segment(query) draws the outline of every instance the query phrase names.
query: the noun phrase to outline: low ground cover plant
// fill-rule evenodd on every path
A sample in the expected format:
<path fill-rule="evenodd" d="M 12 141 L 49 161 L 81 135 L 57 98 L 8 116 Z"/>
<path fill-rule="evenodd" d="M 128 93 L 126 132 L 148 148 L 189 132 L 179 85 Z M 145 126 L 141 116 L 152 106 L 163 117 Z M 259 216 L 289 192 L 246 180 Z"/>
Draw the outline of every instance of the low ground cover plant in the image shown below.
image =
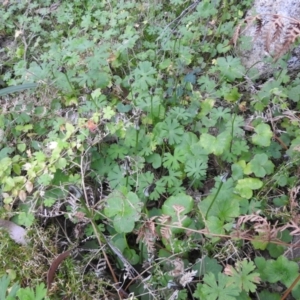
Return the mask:
<path fill-rule="evenodd" d="M 300 299 L 298 258 L 295 245 L 299 232 L 299 104 L 299 76 L 290 76 L 287 71 L 288 49 L 275 56 L 278 69 L 271 80 L 251 79 L 233 47 L 239 36 L 242 46 L 247 46 L 236 29 L 253 1 L 134 1 L 37 1 L 4 1 L 0 6 L 1 68 L 0 89 L 0 220 L 10 220 L 26 229 L 28 239 L 21 245 L 16 244 L 10 232 L 1 231 L 0 299 L 220 299 Z"/>

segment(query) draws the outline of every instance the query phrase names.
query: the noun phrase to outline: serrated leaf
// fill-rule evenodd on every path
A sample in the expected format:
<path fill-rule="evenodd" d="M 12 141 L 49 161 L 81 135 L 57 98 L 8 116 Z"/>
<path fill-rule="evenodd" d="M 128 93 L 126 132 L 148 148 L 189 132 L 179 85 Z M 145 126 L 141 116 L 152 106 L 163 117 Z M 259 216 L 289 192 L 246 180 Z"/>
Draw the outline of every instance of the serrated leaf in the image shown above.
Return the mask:
<path fill-rule="evenodd" d="M 252 293 L 256 291 L 257 286 L 256 286 L 260 281 L 259 273 L 253 272 L 255 270 L 255 266 L 253 262 L 251 261 L 244 260 L 242 261 L 238 261 L 236 264 L 235 268 L 231 267 L 231 273 L 230 277 L 232 278 L 232 282 L 237 285 L 240 289 L 240 291 L 252 292 Z"/>
<path fill-rule="evenodd" d="M 299 267 L 297 263 L 292 261 L 290 261 L 284 256 L 280 256 L 276 261 L 270 260 L 268 260 L 266 264 L 266 268 L 265 272 L 267 276 L 267 280 L 271 283 L 275 283 L 275 282 L 279 281 L 286 285 L 287 288 L 291 285 L 298 275 Z"/>
<path fill-rule="evenodd" d="M 203 277 L 204 284 L 197 284 L 197 289 L 194 296 L 202 300 L 236 300 L 236 296 L 240 294 L 239 288 L 234 284 L 232 283 L 230 278 L 222 273 L 218 273 L 217 279 L 213 273 L 208 273 Z M 200 297 L 202 293 L 206 298 Z M 199 288 L 202 291 L 199 294 Z"/>
<path fill-rule="evenodd" d="M 35 300 L 42 300 L 46 297 L 47 293 L 47 289 L 45 287 L 44 283 L 42 283 L 36 286 L 36 293 Z"/>
<path fill-rule="evenodd" d="M 181 139 L 183 134 L 184 134 L 184 130 L 183 128 L 176 119 L 173 120 L 169 118 L 167 118 L 163 123 L 162 121 L 160 136 L 163 138 L 167 138 L 170 144 L 170 145 L 177 144 L 181 143 Z"/>
<path fill-rule="evenodd" d="M 9 288 L 10 281 L 10 277 L 7 275 L 5 275 L 0 278 L 0 300 L 14 300 L 17 292 L 18 291 L 20 287 L 18 284 L 14 284 L 13 286 Z M 8 293 L 7 295 L 5 294 Z"/>

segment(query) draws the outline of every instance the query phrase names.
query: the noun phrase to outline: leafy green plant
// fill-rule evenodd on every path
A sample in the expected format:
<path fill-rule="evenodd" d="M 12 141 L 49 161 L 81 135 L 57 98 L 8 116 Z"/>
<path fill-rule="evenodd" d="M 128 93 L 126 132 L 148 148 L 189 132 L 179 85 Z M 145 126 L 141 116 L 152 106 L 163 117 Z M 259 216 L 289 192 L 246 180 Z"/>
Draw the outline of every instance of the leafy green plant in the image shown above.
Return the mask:
<path fill-rule="evenodd" d="M 282 256 L 293 236 L 299 232 L 297 207 L 299 151 L 299 119 L 297 115 L 299 76 L 291 78 L 283 61 L 280 71 L 274 73 L 274 81 L 258 82 L 229 48 L 235 27 L 252 1 L 178 1 L 122 2 L 113 0 L 109 2 L 93 0 L 55 3 L 33 1 L 29 3 L 20 2 L 5 4 L 0 7 L 0 31 L 7 43 L 0 54 L 5 56 L 0 83 L 11 88 L 0 91 L 5 97 L 0 109 L 0 186 L 1 218 L 9 219 L 38 233 L 31 248 L 44 249 L 35 257 L 46 257 L 51 262 L 68 248 L 78 251 L 82 260 L 77 266 L 71 255 L 57 272 L 49 296 L 59 298 L 74 293 L 80 298 L 107 297 L 106 293 L 123 292 L 124 299 L 131 294 L 140 299 L 186 299 L 192 292 L 197 299 L 249 299 L 254 292 L 266 299 L 279 296 L 276 285 L 279 281 L 297 298 L 298 292 L 296 262 Z M 33 264 L 29 264 L 28 273 L 17 267 L 17 279 L 24 284 L 18 291 L 31 299 L 42 299 L 46 293 L 39 276 L 32 276 Z M 122 268 L 126 269 L 125 277 L 133 279 L 119 288 L 116 273 Z M 146 282 L 137 271 L 140 265 L 143 274 L 149 271 L 151 275 Z M 3 262 L 3 274 L 14 267 L 10 264 Z M 7 255 L 9 250 L 1 245 L 0 254 Z M 267 251 L 273 259 L 262 258 Z M 37 87 L 27 82 L 39 82 Z M 232 267 L 222 267 L 232 261 Z M 44 274 L 47 270 L 39 270 L 38 274 Z M 29 94 L 27 88 L 34 88 Z M 43 246 L 38 246 L 41 238 Z"/>
<path fill-rule="evenodd" d="M 231 300 L 237 299 L 234 296 L 238 296 L 240 292 L 237 286 L 233 283 L 229 277 L 219 272 L 217 279 L 213 273 L 209 273 L 203 277 L 204 284 L 200 285 L 198 283 L 196 293 L 195 291 L 194 296 L 198 299 Z"/>
<path fill-rule="evenodd" d="M 9 290 L 10 282 L 11 281 L 8 275 L 5 275 L 0 278 L 0 298 L 1 300 L 12 299 L 16 296 L 17 292 L 20 288 L 21 287 L 17 284 L 14 284 Z"/>

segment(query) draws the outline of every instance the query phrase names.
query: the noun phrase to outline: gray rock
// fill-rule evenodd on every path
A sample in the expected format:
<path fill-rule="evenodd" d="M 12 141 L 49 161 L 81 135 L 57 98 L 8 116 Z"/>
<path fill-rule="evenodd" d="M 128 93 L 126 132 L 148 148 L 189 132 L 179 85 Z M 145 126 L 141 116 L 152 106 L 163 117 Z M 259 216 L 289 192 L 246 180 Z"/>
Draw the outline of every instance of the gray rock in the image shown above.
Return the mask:
<path fill-rule="evenodd" d="M 251 49 L 243 50 L 243 44 L 241 44 L 238 53 L 241 57 L 243 65 L 248 69 L 256 68 L 256 72 L 250 72 L 253 74 L 257 74 L 257 77 L 264 78 L 270 77 L 274 72 L 274 65 L 272 62 L 272 55 L 276 54 L 278 47 L 282 47 L 285 41 L 286 31 L 291 25 L 293 21 L 291 18 L 297 19 L 300 23 L 300 9 L 299 0 L 255 0 L 253 6 L 252 10 L 247 13 L 247 16 L 261 15 L 262 21 L 262 30 L 260 34 L 256 36 L 256 27 L 255 22 L 244 32 L 242 36 L 252 38 Z M 284 26 L 283 25 L 283 30 L 276 42 L 270 43 L 270 53 L 267 52 L 265 47 L 266 41 L 266 33 L 271 27 L 271 21 L 274 14 L 277 14 L 281 16 L 280 20 Z M 293 49 L 292 54 L 287 63 L 289 73 L 297 73 L 300 69 L 300 46 L 298 47 L 291 45 L 290 49 Z M 250 39 L 244 38 L 244 45 L 246 40 Z M 275 27 L 271 30 L 275 31 Z"/>

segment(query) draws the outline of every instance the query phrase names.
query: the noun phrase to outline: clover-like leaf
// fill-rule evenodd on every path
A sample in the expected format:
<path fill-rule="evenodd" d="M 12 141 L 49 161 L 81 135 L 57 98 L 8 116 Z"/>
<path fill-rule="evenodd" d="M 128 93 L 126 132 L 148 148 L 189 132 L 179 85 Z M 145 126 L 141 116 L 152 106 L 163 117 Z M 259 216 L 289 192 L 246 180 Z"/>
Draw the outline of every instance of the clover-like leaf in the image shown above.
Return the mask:
<path fill-rule="evenodd" d="M 256 178 L 247 178 L 243 179 L 239 179 L 236 186 L 236 191 L 243 197 L 247 199 L 249 199 L 251 198 L 253 194 L 253 190 L 256 190 L 262 187 L 263 186 L 263 182 L 260 180 Z"/>
<path fill-rule="evenodd" d="M 115 230 L 120 233 L 126 232 L 130 232 L 134 229 L 135 221 L 139 220 L 142 207 L 142 203 L 134 192 L 130 192 L 125 195 L 117 191 L 111 194 L 107 199 L 107 203 L 104 212 L 105 215 L 111 218 L 113 217 L 113 221 Z"/>
<path fill-rule="evenodd" d="M 210 153 L 212 153 L 216 155 L 220 155 L 229 147 L 231 139 L 231 135 L 227 132 L 223 132 L 216 137 L 215 137 L 209 134 L 205 133 L 202 134 L 200 138 L 200 142 L 199 142 L 202 147 Z"/>
<path fill-rule="evenodd" d="M 248 175 L 252 173 L 252 172 L 258 177 L 263 177 L 267 174 L 272 174 L 274 169 L 274 165 L 269 159 L 268 161 L 268 156 L 264 153 L 260 153 L 262 154 L 256 154 L 252 160 L 248 163 L 244 171 L 244 173 Z"/>
<path fill-rule="evenodd" d="M 264 147 L 266 147 L 270 146 L 271 142 L 271 137 L 272 139 L 273 134 L 268 124 L 258 124 L 260 125 L 256 126 L 254 130 L 257 133 L 252 136 L 252 140 L 253 144 Z"/>

